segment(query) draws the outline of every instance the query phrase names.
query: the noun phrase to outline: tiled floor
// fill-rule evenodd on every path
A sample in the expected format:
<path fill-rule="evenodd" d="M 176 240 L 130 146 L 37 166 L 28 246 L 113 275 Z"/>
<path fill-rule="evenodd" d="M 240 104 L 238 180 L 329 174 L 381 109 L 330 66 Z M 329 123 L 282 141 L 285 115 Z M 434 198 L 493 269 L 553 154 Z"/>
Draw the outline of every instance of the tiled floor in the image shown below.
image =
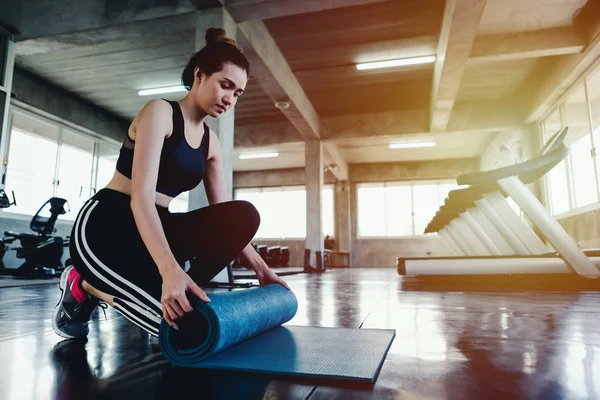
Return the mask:
<path fill-rule="evenodd" d="M 51 331 L 50 318 L 59 293 L 55 285 L 43 285 L 0 288 L 0 399 L 90 399 L 94 398 L 127 399 L 183 398 L 354 399 L 423 399 L 427 398 L 492 399 L 533 398 L 537 399 L 584 398 L 600 398 L 600 292 L 580 292 L 482 291 L 478 288 L 451 286 L 444 289 L 423 287 L 397 275 L 394 269 L 330 270 L 321 275 L 296 275 L 286 277 L 299 301 L 299 312 L 289 324 L 357 328 L 394 328 L 397 335 L 374 386 L 368 387 L 339 382 L 318 382 L 231 373 L 210 373 L 171 367 L 160 353 L 152 353 L 147 335 L 111 310 L 94 316 L 88 343 L 63 341 Z"/>

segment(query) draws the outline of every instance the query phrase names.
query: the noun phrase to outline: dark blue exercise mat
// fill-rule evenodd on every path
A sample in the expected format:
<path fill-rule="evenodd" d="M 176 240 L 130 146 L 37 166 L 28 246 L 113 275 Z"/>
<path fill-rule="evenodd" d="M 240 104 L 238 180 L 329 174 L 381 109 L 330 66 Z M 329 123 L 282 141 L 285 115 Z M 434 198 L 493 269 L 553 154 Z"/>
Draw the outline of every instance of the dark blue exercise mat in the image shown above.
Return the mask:
<path fill-rule="evenodd" d="M 250 372 L 289 376 L 348 380 L 374 383 L 395 336 L 395 330 L 362 329 L 296 326 L 285 325 L 271 330 L 200 362 L 195 367 L 199 368 Z"/>
<path fill-rule="evenodd" d="M 159 332 L 159 342 L 161 350 L 167 359 L 172 363 L 179 366 L 193 367 L 203 360 L 248 339 L 277 327 L 292 319 L 296 313 L 298 305 L 297 300 L 293 292 L 278 284 L 274 284 L 266 286 L 228 292 L 210 294 L 211 302 L 207 303 L 195 297 L 191 300 L 195 310 L 177 321 L 179 330 L 172 329 L 163 319 Z"/>
<path fill-rule="evenodd" d="M 253 372 L 292 376 L 344 379 L 369 382 L 374 382 L 395 335 L 395 330 L 359 329 L 294 326 L 280 326 L 294 317 L 297 310 L 297 301 L 293 293 L 278 284 L 244 290 L 210 294 L 211 302 L 206 303 L 194 298 L 195 311 L 178 320 L 179 331 L 175 330 L 163 321 L 159 334 L 159 341 L 162 352 L 171 363 L 184 367 Z"/>

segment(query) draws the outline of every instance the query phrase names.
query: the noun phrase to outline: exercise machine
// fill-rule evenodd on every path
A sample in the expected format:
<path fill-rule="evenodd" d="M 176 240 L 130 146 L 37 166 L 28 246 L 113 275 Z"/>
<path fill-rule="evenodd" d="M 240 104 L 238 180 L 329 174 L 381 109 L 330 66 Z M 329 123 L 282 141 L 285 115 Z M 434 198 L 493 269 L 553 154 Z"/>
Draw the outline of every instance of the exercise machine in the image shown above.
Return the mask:
<path fill-rule="evenodd" d="M 456 183 L 470 185 L 466 188 L 450 192 L 446 202 L 427 227 L 426 233 L 437 232 L 442 240 L 456 255 L 451 257 L 397 258 L 397 266 L 399 275 L 489 275 L 522 274 L 574 274 L 587 277 L 600 277 L 600 252 L 582 250 L 543 206 L 526 185 L 539 179 L 568 156 L 568 149 L 563 142 L 569 128 L 565 127 L 549 140 L 537 158 L 507 167 L 459 176 Z M 552 253 L 529 225 L 518 216 L 505 200 L 508 195 L 512 198 L 539 231 L 557 251 Z"/>
<path fill-rule="evenodd" d="M 30 229 L 35 233 L 17 233 L 5 230 L 0 247 L 0 260 L 4 259 L 5 254 L 9 251 L 15 251 L 17 259 L 24 259 L 23 263 L 15 268 L 8 268 L 0 261 L 0 275 L 9 275 L 17 277 L 32 278 L 52 277 L 60 274 L 65 269 L 62 260 L 65 247 L 69 247 L 69 237 L 53 236 L 56 231 L 55 224 L 58 217 L 70 211 L 67 199 L 53 197 L 43 204 L 33 217 L 30 223 Z M 13 194 L 13 202 L 10 202 L 4 190 L 0 190 L 0 207 L 4 208 L 17 204 Z M 20 243 L 20 247 L 11 247 L 7 246 L 17 241 Z"/>

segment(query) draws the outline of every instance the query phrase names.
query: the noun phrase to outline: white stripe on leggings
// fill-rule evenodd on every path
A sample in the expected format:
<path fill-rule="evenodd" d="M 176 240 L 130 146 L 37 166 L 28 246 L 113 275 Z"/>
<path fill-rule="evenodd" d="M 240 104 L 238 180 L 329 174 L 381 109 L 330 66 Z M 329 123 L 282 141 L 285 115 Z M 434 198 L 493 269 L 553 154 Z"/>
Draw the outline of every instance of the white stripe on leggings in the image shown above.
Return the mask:
<path fill-rule="evenodd" d="M 140 307 L 139 305 L 121 298 L 119 298 L 119 302 L 126 306 L 130 308 L 134 311 L 142 315 L 146 318 L 155 323 L 160 324 L 162 321 L 162 317 L 155 314 L 146 308 Z"/>
<path fill-rule="evenodd" d="M 86 203 L 75 224 L 75 244 L 80 256 L 90 271 L 107 284 L 115 289 L 120 293 L 125 294 L 133 300 L 142 306 L 147 307 L 141 300 L 124 290 L 118 285 L 110 281 L 102 274 L 98 272 L 87 258 L 81 248 L 79 236 L 79 231 L 81 231 L 81 239 L 83 246 L 97 266 L 120 282 L 128 286 L 146 299 L 162 313 L 162 308 L 159 302 L 140 288 L 117 274 L 99 260 L 92 252 L 86 240 L 85 233 L 86 226 L 89 216 L 98 203 L 97 201 L 91 201 L 89 207 Z M 79 219 L 82 218 L 83 222 Z"/>
<path fill-rule="evenodd" d="M 144 321 L 140 319 L 124 307 L 119 304 L 118 302 L 114 302 L 113 305 L 114 309 L 124 315 L 128 319 L 135 324 L 139 326 L 155 336 L 158 336 L 158 328 L 151 325 Z"/>

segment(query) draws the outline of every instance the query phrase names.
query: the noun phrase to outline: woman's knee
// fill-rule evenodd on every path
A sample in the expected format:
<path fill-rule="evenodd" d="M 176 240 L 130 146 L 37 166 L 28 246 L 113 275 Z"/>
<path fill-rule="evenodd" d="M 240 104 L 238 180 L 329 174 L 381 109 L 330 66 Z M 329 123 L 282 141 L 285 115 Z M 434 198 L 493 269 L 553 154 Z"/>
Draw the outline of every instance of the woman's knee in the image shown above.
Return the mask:
<path fill-rule="evenodd" d="M 260 224 L 260 215 L 258 211 L 255 206 L 251 203 L 247 201 L 243 200 L 237 200 L 233 202 L 236 203 L 238 221 L 244 221 L 244 225 L 249 229 L 251 229 L 253 234 L 257 231 Z"/>

